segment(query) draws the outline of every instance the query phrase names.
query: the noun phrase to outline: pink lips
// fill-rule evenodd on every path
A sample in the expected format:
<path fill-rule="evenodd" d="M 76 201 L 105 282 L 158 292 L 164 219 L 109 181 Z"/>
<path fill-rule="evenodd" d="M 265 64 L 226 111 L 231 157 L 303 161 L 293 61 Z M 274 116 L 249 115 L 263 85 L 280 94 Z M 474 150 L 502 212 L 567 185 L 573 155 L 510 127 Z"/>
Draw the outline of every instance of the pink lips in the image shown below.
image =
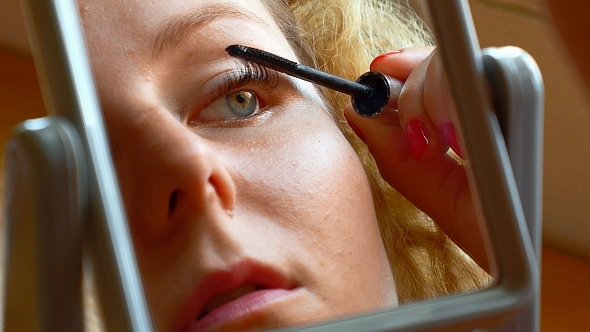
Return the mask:
<path fill-rule="evenodd" d="M 216 271 L 205 276 L 184 307 L 177 325 L 180 331 L 202 331 L 209 327 L 240 319 L 247 316 L 254 311 L 261 309 L 278 300 L 294 293 L 295 289 L 281 274 L 269 267 L 244 259 L 229 270 L 221 271 Z"/>
<path fill-rule="evenodd" d="M 190 327 L 189 331 L 192 332 L 202 331 L 207 328 L 218 324 L 231 321 L 247 315 L 255 311 L 268 305 L 277 299 L 285 297 L 293 293 L 293 290 L 279 289 L 266 289 L 253 292 L 228 303 L 208 313 L 194 324 Z"/>

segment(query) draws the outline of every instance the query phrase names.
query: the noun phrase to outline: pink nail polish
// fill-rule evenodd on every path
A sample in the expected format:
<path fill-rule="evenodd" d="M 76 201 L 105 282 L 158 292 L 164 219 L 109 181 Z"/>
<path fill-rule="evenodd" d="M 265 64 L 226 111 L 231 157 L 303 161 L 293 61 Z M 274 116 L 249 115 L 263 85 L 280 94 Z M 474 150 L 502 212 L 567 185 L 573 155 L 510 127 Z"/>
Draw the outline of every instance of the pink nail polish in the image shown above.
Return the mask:
<path fill-rule="evenodd" d="M 397 50 L 399 51 L 392 51 L 379 55 L 372 61 L 371 66 L 377 62 L 379 62 L 388 57 L 393 55 L 398 54 L 402 52 L 402 50 Z"/>
<path fill-rule="evenodd" d="M 453 123 L 449 122 L 441 125 L 439 129 L 443 137 L 447 143 L 456 154 L 461 158 L 463 158 L 462 154 L 457 138 L 455 129 Z"/>
<path fill-rule="evenodd" d="M 414 119 L 409 121 L 406 125 L 406 138 L 408 142 L 410 150 L 414 158 L 418 161 L 420 161 L 424 153 L 427 149 L 429 145 L 429 135 L 427 129 L 423 123 L 416 119 Z"/>

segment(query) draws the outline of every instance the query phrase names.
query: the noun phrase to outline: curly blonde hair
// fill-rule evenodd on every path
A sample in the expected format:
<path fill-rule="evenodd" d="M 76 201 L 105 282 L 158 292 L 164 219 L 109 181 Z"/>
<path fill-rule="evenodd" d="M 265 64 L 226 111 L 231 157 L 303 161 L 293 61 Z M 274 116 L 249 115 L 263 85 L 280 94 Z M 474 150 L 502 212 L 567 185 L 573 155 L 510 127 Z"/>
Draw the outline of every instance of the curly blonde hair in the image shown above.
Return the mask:
<path fill-rule="evenodd" d="M 413 46 L 433 45 L 433 39 L 428 29 L 406 2 L 375 0 L 264 0 L 302 62 L 339 76 L 354 80 L 368 69 L 370 62 L 376 55 L 392 50 Z M 365 144 L 358 139 L 345 120 L 342 110 L 349 101 L 347 96 L 324 88 L 321 92 L 339 127 L 361 159 L 370 184 L 382 238 L 396 282 L 400 302 L 404 302 L 467 291 L 481 288 L 489 282 L 489 276 L 450 240 L 430 218 L 416 208 L 382 179 L 375 163 Z"/>

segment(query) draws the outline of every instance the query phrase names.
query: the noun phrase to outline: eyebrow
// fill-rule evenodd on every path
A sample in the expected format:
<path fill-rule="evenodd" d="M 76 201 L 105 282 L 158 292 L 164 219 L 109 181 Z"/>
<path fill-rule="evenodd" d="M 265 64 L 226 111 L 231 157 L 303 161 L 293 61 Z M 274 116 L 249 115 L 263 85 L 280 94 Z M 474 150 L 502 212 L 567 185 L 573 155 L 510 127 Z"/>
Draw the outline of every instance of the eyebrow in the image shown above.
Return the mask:
<path fill-rule="evenodd" d="M 171 50 L 180 44 L 195 31 L 216 20 L 222 18 L 235 18 L 253 20 L 268 26 L 262 19 L 250 12 L 240 7 L 219 4 L 196 8 L 191 11 L 174 16 L 164 22 L 157 31 L 153 44 L 152 55 L 155 59 L 163 53 Z"/>

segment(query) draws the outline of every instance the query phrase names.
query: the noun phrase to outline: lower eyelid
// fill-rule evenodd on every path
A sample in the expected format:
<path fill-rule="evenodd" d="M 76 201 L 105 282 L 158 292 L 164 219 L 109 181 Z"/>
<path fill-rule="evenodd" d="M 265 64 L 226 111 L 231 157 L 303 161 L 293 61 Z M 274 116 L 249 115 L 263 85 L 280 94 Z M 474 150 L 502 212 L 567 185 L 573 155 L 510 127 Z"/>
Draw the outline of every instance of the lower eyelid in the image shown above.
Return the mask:
<path fill-rule="evenodd" d="M 203 122 L 193 121 L 189 121 L 188 125 L 193 127 L 206 128 L 240 128 L 248 126 L 258 125 L 262 124 L 271 118 L 278 110 L 274 108 L 271 109 L 267 108 L 256 114 L 248 117 L 211 121 Z"/>

